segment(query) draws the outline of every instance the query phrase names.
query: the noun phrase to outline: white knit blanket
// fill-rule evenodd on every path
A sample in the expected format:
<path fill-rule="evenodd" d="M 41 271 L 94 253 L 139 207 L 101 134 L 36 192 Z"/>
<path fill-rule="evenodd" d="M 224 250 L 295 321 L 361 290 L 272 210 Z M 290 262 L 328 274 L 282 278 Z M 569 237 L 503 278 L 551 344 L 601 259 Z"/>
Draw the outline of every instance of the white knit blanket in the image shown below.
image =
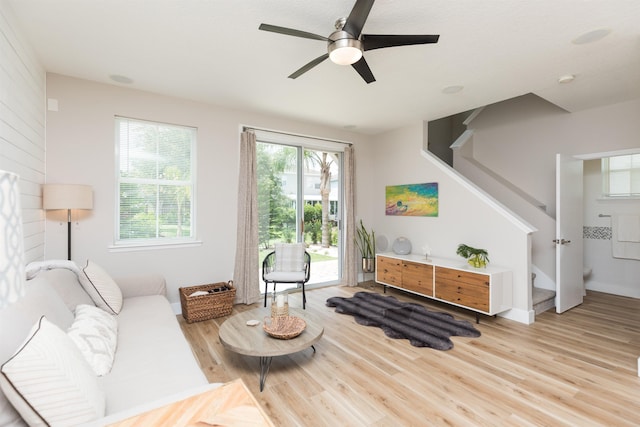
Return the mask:
<path fill-rule="evenodd" d="M 82 279 L 84 275 L 78 267 L 73 261 L 63 260 L 49 260 L 45 261 L 38 261 L 29 263 L 26 267 L 26 276 L 27 280 L 33 279 L 37 274 L 41 271 L 49 270 L 59 268 L 67 269 L 73 271 L 77 275 L 79 279 Z"/>

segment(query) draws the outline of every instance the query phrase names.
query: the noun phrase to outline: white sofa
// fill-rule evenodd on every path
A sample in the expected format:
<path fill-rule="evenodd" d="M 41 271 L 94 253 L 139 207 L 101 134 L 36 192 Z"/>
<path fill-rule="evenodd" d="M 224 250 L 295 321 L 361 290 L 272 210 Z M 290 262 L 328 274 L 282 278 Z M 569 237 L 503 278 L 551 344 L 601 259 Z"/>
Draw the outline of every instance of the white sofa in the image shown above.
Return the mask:
<path fill-rule="evenodd" d="M 166 296 L 166 286 L 163 276 L 153 275 L 115 280 L 122 293 L 122 307 L 117 317 L 117 346 L 112 368 L 108 374 L 98 377 L 98 385 L 105 395 L 105 417 L 93 421 L 93 425 L 102 425 L 169 401 L 218 386 L 218 384 L 209 384 L 198 364 L 183 334 Z M 66 332 L 74 320 L 74 308 L 80 304 L 95 305 L 88 293 L 84 290 L 79 281 L 78 271 L 64 268 L 40 269 L 33 279 L 26 281 L 26 294 L 16 302 L 0 311 L 0 365 L 6 362 L 22 344 L 33 326 L 42 316 Z M 25 422 L 15 410 L 4 394 L 0 390 L 0 426 L 25 426 Z"/>

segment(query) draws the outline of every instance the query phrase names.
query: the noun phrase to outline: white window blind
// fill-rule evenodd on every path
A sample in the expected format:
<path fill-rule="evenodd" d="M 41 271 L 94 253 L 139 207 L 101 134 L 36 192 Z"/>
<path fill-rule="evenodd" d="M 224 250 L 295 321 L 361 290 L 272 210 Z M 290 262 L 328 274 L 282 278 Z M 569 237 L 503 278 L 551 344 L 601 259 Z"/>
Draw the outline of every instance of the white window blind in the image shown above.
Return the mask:
<path fill-rule="evenodd" d="M 640 154 L 633 154 L 604 158 L 601 160 L 602 168 L 603 194 L 606 197 L 636 197 L 640 196 Z"/>
<path fill-rule="evenodd" d="M 194 128 L 116 117 L 116 140 L 118 172 L 117 217 L 116 244 L 147 243 L 174 243 L 193 240 L 195 236 L 194 222 L 195 164 L 196 129 Z"/>

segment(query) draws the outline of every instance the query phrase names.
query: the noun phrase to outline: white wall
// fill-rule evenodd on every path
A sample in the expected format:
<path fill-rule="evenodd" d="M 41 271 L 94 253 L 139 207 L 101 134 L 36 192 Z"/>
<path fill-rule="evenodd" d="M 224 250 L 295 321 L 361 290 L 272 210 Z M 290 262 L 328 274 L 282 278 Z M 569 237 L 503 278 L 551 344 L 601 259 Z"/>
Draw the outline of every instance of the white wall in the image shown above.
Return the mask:
<path fill-rule="evenodd" d="M 59 111 L 49 111 L 47 125 L 47 181 L 51 183 L 75 183 L 92 185 L 94 193 L 94 209 L 83 214 L 73 226 L 73 260 L 83 264 L 89 257 L 115 276 L 157 271 L 165 275 L 169 286 L 169 297 L 172 302 L 179 301 L 177 287 L 230 280 L 233 274 L 236 244 L 236 225 L 239 137 L 242 125 L 246 125 L 353 142 L 355 146 L 357 171 L 366 171 L 370 165 L 366 155 L 360 157 L 366 138 L 348 132 L 295 122 L 291 120 L 231 110 L 169 97 L 57 75 L 47 75 L 47 97 L 58 101 Z M 109 247 L 114 243 L 115 177 L 114 115 L 198 127 L 197 202 L 197 237 L 204 243 L 197 247 L 126 252 L 110 252 Z M 49 211 L 47 215 L 46 259 L 66 258 L 66 223 Z"/>
<path fill-rule="evenodd" d="M 584 155 L 636 148 L 640 147 L 640 119 L 640 100 L 633 101 L 572 113 L 568 113 L 534 95 L 528 95 L 486 107 L 482 112 L 469 126 L 474 131 L 474 157 L 483 164 L 545 204 L 549 213 L 555 217 L 555 154 Z M 620 277 L 621 271 L 628 270 L 632 275 L 629 265 L 638 261 L 622 261 L 623 266 L 611 259 L 602 265 L 602 256 L 606 253 L 595 247 L 604 243 L 589 241 L 584 246 L 585 267 L 598 266 L 598 290 L 617 294 L 627 286 Z M 610 227 L 610 221 L 606 218 L 595 219 L 587 213 L 584 226 L 600 225 L 606 222 Z M 556 252 L 554 246 L 549 244 L 548 250 L 551 255 Z M 589 286 L 595 289 L 595 282 Z M 607 258 L 612 258 L 609 251 Z"/>
<path fill-rule="evenodd" d="M 532 234 L 532 269 L 536 276 L 535 281 L 535 287 L 555 290 L 555 274 L 556 268 L 555 252 L 549 250 L 550 242 L 555 239 L 556 229 L 555 218 L 550 217 L 540 206 L 539 202 L 531 198 L 519 189 L 513 186 L 511 182 L 504 179 L 472 158 L 473 152 L 473 131 L 468 130 L 465 134 L 469 137 L 459 143 L 454 151 L 454 165 L 455 169 L 486 191 L 530 224 L 537 230 Z"/>
<path fill-rule="evenodd" d="M 545 204 L 550 215 L 555 217 L 555 153 L 572 155 L 595 153 L 639 147 L 640 123 L 640 99 L 624 103 L 572 113 L 567 112 L 534 95 L 527 95 L 515 99 L 488 106 L 470 123 L 469 128 L 474 130 L 474 157 L 483 164 Z"/>
<path fill-rule="evenodd" d="M 19 184 L 21 195 L 22 216 L 25 245 L 25 257 L 27 262 L 41 258 L 44 251 L 44 218 L 40 209 L 41 203 L 40 185 L 45 179 L 45 72 L 28 45 L 21 36 L 20 31 L 9 7 L 5 2 L 0 2 L 0 169 L 14 172 L 20 176 Z"/>
<path fill-rule="evenodd" d="M 584 205 L 585 209 L 584 218 L 585 233 L 584 244 L 584 266 L 592 269 L 591 275 L 586 278 L 585 284 L 587 289 L 640 298 L 640 284 L 638 280 L 640 276 L 640 261 L 615 258 L 612 257 L 611 217 L 599 217 L 600 214 L 605 215 L 629 213 L 640 214 L 640 200 L 605 200 L 601 198 L 602 189 L 601 166 L 600 160 L 589 160 L 584 162 Z"/>
<path fill-rule="evenodd" d="M 373 194 L 370 214 L 365 217 L 365 224 L 373 217 L 373 226 L 378 236 L 385 236 L 391 244 L 398 236 L 406 237 L 412 242 L 413 253 L 420 254 L 423 246 L 429 245 L 433 256 L 455 259 L 459 258 L 462 267 L 466 262 L 456 255 L 457 246 L 462 243 L 487 249 L 492 264 L 513 270 L 513 310 L 505 313 L 506 317 L 526 323 L 533 321 L 529 281 L 530 240 L 526 225 L 502 211 L 494 208 L 489 197 L 477 191 L 474 186 L 431 155 L 423 152 L 423 123 L 416 123 L 375 137 L 372 147 L 375 154 L 374 162 L 376 167 L 370 183 Z M 439 187 L 439 217 L 385 216 L 385 187 L 389 185 L 423 183 L 437 182 Z M 359 182 L 358 189 L 363 185 Z"/>

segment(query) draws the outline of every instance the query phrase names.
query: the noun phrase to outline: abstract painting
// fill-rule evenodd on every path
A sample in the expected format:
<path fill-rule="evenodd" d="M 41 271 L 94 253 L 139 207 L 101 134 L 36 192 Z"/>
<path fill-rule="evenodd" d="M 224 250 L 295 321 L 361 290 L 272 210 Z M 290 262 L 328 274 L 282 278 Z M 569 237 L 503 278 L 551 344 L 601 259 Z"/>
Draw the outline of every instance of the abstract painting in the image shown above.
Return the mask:
<path fill-rule="evenodd" d="M 423 183 L 421 184 L 414 184 L 390 186 L 386 186 L 386 215 L 403 216 L 421 216 L 438 217 L 438 183 Z"/>

